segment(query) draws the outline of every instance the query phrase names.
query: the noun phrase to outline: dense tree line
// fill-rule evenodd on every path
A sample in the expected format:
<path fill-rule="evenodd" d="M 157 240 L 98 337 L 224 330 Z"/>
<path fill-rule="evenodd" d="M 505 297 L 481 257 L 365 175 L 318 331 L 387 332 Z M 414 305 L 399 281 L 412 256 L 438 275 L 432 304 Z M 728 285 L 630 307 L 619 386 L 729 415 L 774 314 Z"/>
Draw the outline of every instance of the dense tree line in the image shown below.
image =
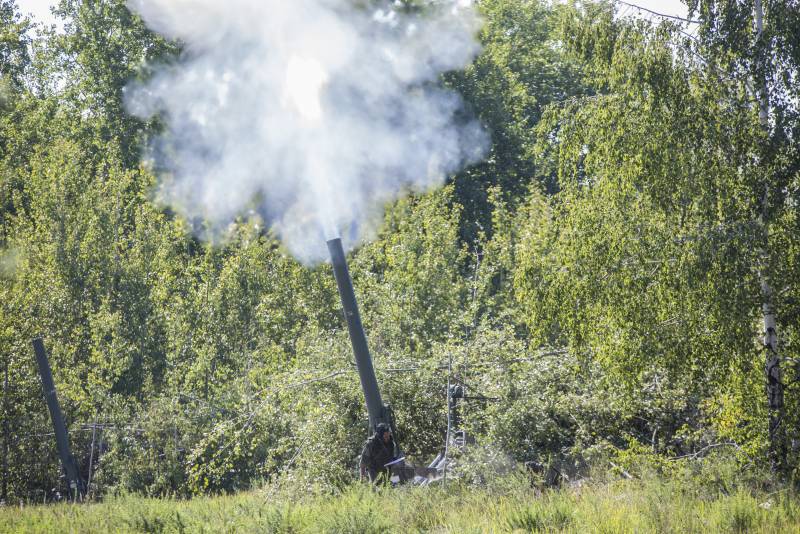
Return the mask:
<path fill-rule="evenodd" d="M 415 460 L 432 459 L 444 441 L 448 365 L 471 392 L 496 400 L 470 403 L 464 410 L 465 427 L 483 444 L 523 462 L 556 462 L 574 470 L 614 450 L 645 446 L 666 457 L 687 454 L 716 443 L 731 443 L 741 459 L 770 465 L 779 477 L 796 473 L 800 441 L 796 383 L 800 376 L 800 109 L 800 9 L 795 1 L 689 2 L 692 34 L 678 21 L 619 19 L 610 3 L 555 4 L 536 0 L 481 0 L 483 52 L 470 67 L 444 77 L 491 132 L 492 147 L 485 161 L 452 177 L 444 189 L 392 203 L 375 235 L 350 255 L 352 273 L 380 382 L 395 411 L 400 441 Z M 151 33 L 121 0 L 61 0 L 57 12 L 66 21 L 63 33 L 32 25 L 13 0 L 0 0 L 0 363 L 2 375 L 2 499 L 49 499 L 63 484 L 30 342 L 38 334 L 45 338 L 76 458 L 95 495 L 122 489 L 160 495 L 231 491 L 281 477 L 310 485 L 347 485 L 366 429 L 366 413 L 329 265 L 306 267 L 292 259 L 269 231 L 243 218 L 212 243 L 198 238 L 197 221 L 186 221 L 152 199 L 157 176 L 141 163 L 142 149 L 161 126 L 125 113 L 125 84 L 149 76 L 152 63 L 178 59 L 182 48 Z"/>

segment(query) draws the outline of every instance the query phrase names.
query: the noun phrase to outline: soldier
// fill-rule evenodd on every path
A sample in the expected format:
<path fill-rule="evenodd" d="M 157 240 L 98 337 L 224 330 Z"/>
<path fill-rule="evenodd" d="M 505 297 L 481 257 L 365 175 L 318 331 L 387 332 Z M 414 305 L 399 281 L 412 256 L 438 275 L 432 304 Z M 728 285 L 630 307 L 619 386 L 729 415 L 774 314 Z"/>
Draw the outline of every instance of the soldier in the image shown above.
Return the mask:
<path fill-rule="evenodd" d="M 384 423 L 377 424 L 375 435 L 367 439 L 362 452 L 360 462 L 360 474 L 362 479 L 368 476 L 370 481 L 377 484 L 380 480 L 389 481 L 391 474 L 391 469 L 385 465 L 395 459 L 395 443 L 390 429 L 388 425 Z"/>

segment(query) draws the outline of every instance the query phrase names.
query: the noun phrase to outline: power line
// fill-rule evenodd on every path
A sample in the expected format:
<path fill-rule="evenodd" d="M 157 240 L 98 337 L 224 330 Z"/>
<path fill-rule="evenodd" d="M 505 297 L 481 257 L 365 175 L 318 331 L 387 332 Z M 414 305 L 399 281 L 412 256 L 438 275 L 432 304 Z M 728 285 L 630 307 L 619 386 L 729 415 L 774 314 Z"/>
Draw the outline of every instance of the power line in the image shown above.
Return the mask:
<path fill-rule="evenodd" d="M 670 15 L 662 13 L 657 12 L 650 9 L 631 3 L 621 0 L 612 0 L 616 3 L 624 5 L 630 8 L 638 9 L 639 10 L 650 13 L 650 14 L 664 18 L 675 20 L 691 24 L 701 24 L 701 21 L 685 18 L 674 15 Z"/>

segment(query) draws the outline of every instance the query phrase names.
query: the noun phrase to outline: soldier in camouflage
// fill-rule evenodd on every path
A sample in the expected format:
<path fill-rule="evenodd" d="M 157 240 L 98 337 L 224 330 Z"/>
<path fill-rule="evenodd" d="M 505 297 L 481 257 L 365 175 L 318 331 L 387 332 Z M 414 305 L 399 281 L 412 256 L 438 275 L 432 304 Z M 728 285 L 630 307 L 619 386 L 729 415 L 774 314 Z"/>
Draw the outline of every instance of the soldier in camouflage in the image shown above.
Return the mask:
<path fill-rule="evenodd" d="M 396 447 L 391 430 L 385 423 L 380 423 L 376 428 L 376 433 L 367 440 L 362 451 L 360 462 L 360 475 L 363 480 L 366 476 L 372 483 L 388 482 L 391 475 L 391 469 L 385 465 L 391 462 L 396 458 Z"/>

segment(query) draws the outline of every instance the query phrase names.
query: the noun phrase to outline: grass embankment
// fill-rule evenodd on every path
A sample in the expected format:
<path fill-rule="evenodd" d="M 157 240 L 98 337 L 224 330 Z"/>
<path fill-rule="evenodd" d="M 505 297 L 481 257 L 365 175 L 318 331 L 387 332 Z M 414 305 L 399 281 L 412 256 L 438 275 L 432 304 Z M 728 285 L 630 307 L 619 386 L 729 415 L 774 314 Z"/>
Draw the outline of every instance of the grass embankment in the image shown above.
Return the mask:
<path fill-rule="evenodd" d="M 468 488 L 454 485 L 444 488 L 403 488 L 374 491 L 362 486 L 354 487 L 339 495 L 309 495 L 298 497 L 287 492 L 267 489 L 230 496 L 196 498 L 186 501 L 129 496 L 109 499 L 100 504 L 15 507 L 0 509 L 0 532 L 275 532 L 504 532 L 523 531 L 611 532 L 800 532 L 800 498 L 788 490 L 775 492 L 749 491 L 741 487 L 729 491 L 655 479 L 582 484 L 539 493 L 520 483 L 493 490 Z"/>

